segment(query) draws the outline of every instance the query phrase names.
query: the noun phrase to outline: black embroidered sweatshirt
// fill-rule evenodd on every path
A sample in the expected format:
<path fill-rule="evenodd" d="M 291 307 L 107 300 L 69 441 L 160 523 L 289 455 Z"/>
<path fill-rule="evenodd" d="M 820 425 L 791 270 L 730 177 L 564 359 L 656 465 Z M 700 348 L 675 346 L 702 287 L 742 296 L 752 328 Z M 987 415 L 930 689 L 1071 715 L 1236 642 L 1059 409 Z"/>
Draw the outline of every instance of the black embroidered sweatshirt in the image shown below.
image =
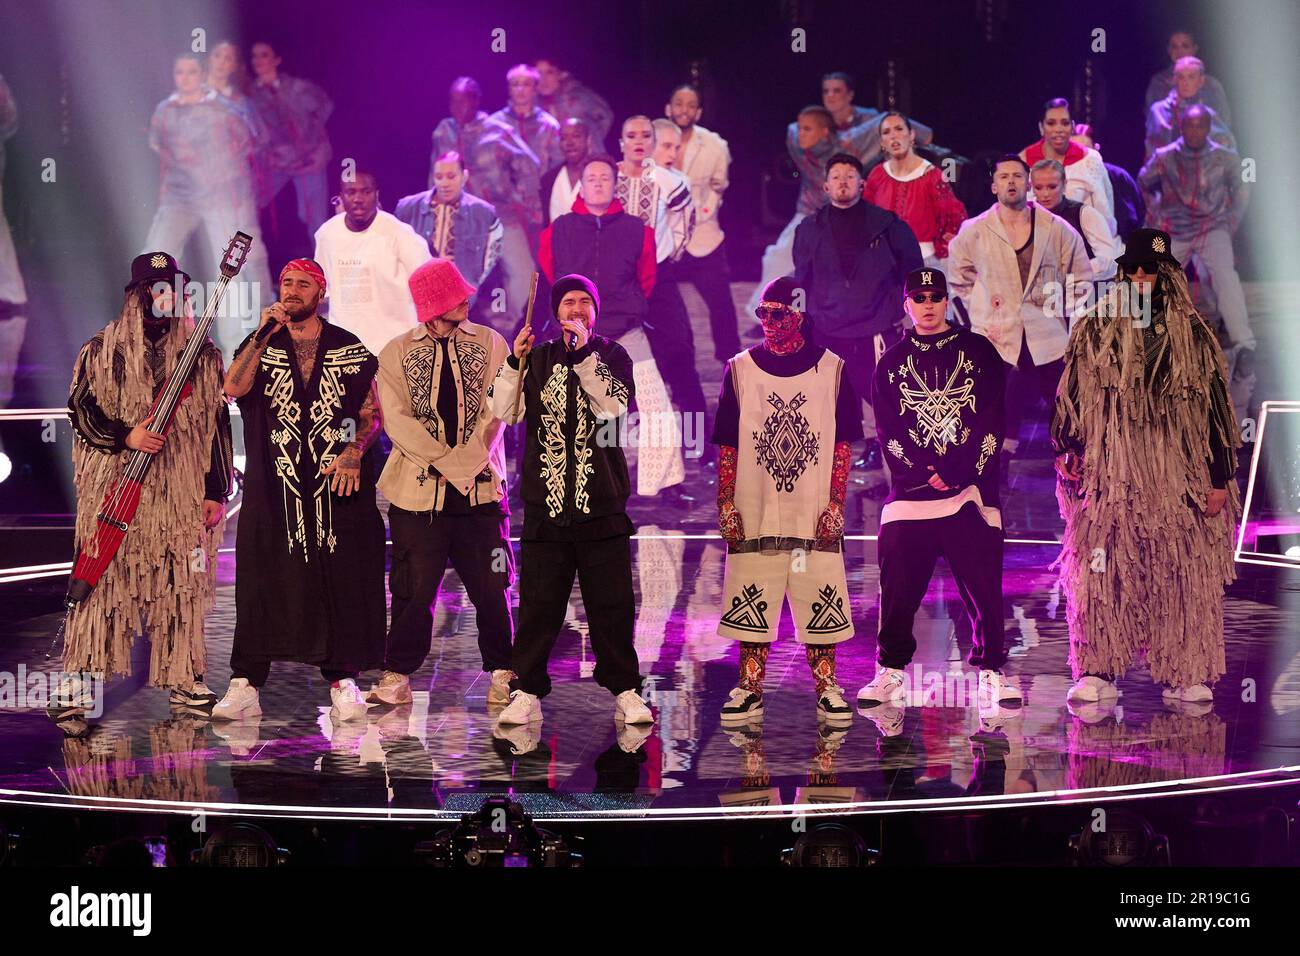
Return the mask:
<path fill-rule="evenodd" d="M 515 412 L 520 376 L 518 360 L 510 354 L 486 393 L 493 414 L 509 424 L 524 420 L 526 436 L 521 476 L 525 540 L 593 540 L 633 531 L 625 507 L 632 488 L 621 443 L 623 417 L 636 397 L 631 358 L 619 343 L 596 333 L 583 348 L 569 352 L 559 339 L 539 344 L 531 352 L 524 375 L 523 398 Z"/>
<path fill-rule="evenodd" d="M 1004 435 L 1005 364 L 994 346 L 983 335 L 951 326 L 942 332 L 924 336 L 909 330 L 902 340 L 887 350 L 878 361 L 872 381 L 873 404 L 882 451 L 889 464 L 892 480 L 886 503 L 897 500 L 932 501 L 955 496 L 970 485 L 978 486 L 984 506 L 999 507 L 999 476 L 998 457 Z M 936 472 L 951 489 L 945 492 L 934 489 L 927 481 Z"/>

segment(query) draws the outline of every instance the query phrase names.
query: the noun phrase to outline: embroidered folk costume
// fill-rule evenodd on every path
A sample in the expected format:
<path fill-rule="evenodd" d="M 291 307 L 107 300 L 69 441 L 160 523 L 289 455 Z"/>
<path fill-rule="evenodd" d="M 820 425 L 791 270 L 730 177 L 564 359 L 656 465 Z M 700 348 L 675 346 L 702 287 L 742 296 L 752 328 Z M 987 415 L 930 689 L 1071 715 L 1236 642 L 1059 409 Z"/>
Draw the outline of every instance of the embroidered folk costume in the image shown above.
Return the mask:
<path fill-rule="evenodd" d="M 560 630 L 575 576 L 579 582 L 596 660 L 594 679 L 617 697 L 617 712 L 631 724 L 654 720 L 637 694 L 641 681 L 634 641 L 635 602 L 632 581 L 630 536 L 634 528 L 625 511 L 630 485 L 619 425 L 635 395 L 631 357 L 618 343 L 590 331 L 601 308 L 596 284 L 582 275 L 567 275 L 553 283 L 551 309 L 562 327 L 562 337 L 530 349 L 521 382 L 519 353 L 530 332 L 526 326 L 487 393 L 493 415 L 511 424 L 525 421 L 526 442 L 522 464 L 521 495 L 525 509 L 520 551 L 519 622 L 514 645 L 510 704 L 498 719 L 504 724 L 521 724 L 540 718 L 539 700 L 552 690 L 546 665 Z"/>
<path fill-rule="evenodd" d="M 240 346 L 230 372 L 242 370 L 241 353 L 253 348 L 252 386 L 237 399 L 243 420 L 246 455 L 242 512 L 236 540 L 236 624 L 232 657 L 232 678 L 245 678 L 253 688 L 264 684 L 271 661 L 295 661 L 318 665 L 330 681 L 382 664 L 386 613 L 384 589 L 384 525 L 376 504 L 374 455 L 368 449 L 381 424 L 374 384 L 378 361 L 354 334 L 322 321 L 318 338 L 300 343 L 282 326 L 258 342 L 254 332 Z M 334 478 L 323 469 L 359 457 L 359 482 L 354 494 L 342 495 L 333 489 Z M 312 260 L 293 260 L 282 270 L 281 279 L 294 270 L 312 275 L 324 292 L 325 276 Z"/>
<path fill-rule="evenodd" d="M 219 351 L 206 339 L 190 378 L 191 394 L 178 406 L 172 426 L 141 489 L 141 501 L 120 549 L 87 599 L 72 609 L 65 632 L 63 667 L 66 672 L 95 672 L 107 677 L 131 673 L 131 648 L 138 632 L 148 636 L 151 643 L 149 682 L 153 686 L 193 691 L 205 673 L 204 616 L 213 605 L 217 550 L 225 529 L 220 507 L 231 493 L 231 426 L 222 388 L 223 370 Z M 77 359 L 69 399 L 70 419 L 78 439 L 72 452 L 77 496 L 76 549 L 94 548 L 98 513 L 132 453 L 127 442 L 133 428 L 147 420 L 156 395 L 172 372 L 195 326 L 187 311 L 179 317 L 171 299 L 155 302 L 151 289 L 189 281 L 169 254 L 155 251 L 136 258 L 120 315 L 82 347 Z M 208 505 L 211 527 L 205 527 L 205 501 Z"/>
<path fill-rule="evenodd" d="M 1199 701 L 1211 700 L 1208 687 L 1224 674 L 1223 588 L 1235 578 L 1231 535 L 1240 512 L 1233 455 L 1241 440 L 1228 396 L 1225 360 L 1214 333 L 1194 308 L 1185 278 L 1166 232 L 1135 230 L 1119 262 L 1121 284 L 1073 327 L 1052 435 L 1059 456 L 1057 497 L 1066 525 L 1059 568 L 1068 603 L 1072 674 L 1078 682 L 1071 695 L 1087 700 L 1114 693 L 1113 681 L 1135 662 L 1145 660 L 1154 681 L 1167 685 L 1166 696 Z M 1137 269 L 1156 276 L 1153 296 L 1140 300 L 1133 277 Z"/>
<path fill-rule="evenodd" d="M 514 629 L 508 596 L 514 569 L 509 530 L 503 423 L 490 410 L 484 393 L 510 352 L 506 341 L 492 329 L 465 320 L 475 291 L 450 259 L 436 258 L 414 270 L 408 282 L 420 325 L 392 340 L 380 353 L 378 382 L 385 428 L 394 446 L 378 484 L 388 501 L 393 554 L 389 583 L 392 596 L 392 618 L 385 653 L 385 672 L 370 699 L 383 704 L 410 701 L 409 676 L 425 662 L 433 634 L 433 607 L 448 563 L 456 570 L 475 609 L 483 671 L 493 674 L 490 702 L 505 704 Z"/>
<path fill-rule="evenodd" d="M 741 641 L 740 681 L 723 710 L 724 719 L 753 719 L 762 713 L 762 679 L 769 645 L 775 640 L 783 603 L 789 601 L 799 643 L 805 644 L 823 717 L 852 718 L 835 679 L 835 645 L 854 636 L 842 549 L 843 511 L 852 442 L 863 438 L 859 406 L 844 374 L 843 359 L 805 339 L 805 316 L 792 306 L 798 291 L 792 278 L 769 282 L 757 311 L 764 330 L 764 343 L 731 358 L 726 369 L 713 438 L 720 447 L 719 524 L 728 545 L 719 635 Z"/>

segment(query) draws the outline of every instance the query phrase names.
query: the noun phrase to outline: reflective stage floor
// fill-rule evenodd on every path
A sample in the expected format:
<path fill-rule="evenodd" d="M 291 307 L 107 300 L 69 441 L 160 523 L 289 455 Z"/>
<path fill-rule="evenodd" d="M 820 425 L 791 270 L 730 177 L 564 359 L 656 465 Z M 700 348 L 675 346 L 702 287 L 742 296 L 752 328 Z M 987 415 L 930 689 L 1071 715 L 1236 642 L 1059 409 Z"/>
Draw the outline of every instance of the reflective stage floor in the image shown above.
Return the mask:
<path fill-rule="evenodd" d="M 723 726 L 717 715 L 736 677 L 736 647 L 716 635 L 724 551 L 717 537 L 642 524 L 634 553 L 638 595 L 637 648 L 657 723 L 644 731 L 615 725 L 612 697 L 590 679 L 593 662 L 578 594 L 553 658 L 554 692 L 543 701 L 544 722 L 507 733 L 496 732 L 476 649 L 473 609 L 451 571 L 438 604 L 433 651 L 412 681 L 416 700 L 405 707 L 372 710 L 366 721 L 333 722 L 320 673 L 304 665 L 276 664 L 263 695 L 263 717 L 227 724 L 170 712 L 165 693 L 128 678 L 108 685 L 105 710 L 83 739 L 69 739 L 39 710 L 4 711 L 0 736 L 0 788 L 3 798 L 69 805 L 131 805 L 185 811 L 198 807 L 291 815 L 427 817 L 465 814 L 489 794 L 510 792 L 537 818 L 740 815 L 799 804 L 834 804 L 853 812 L 1096 798 L 1173 792 L 1183 788 L 1263 785 L 1300 776 L 1300 594 L 1293 572 L 1245 567 L 1226 604 L 1228 674 L 1218 683 L 1213 706 L 1167 705 L 1142 669 L 1129 672 L 1115 706 L 1067 707 L 1067 639 L 1051 544 L 1009 544 L 1004 591 L 1013 668 L 1023 677 L 1024 706 L 980 715 L 971 671 L 963 662 L 970 634 L 957 590 L 941 565 L 916 624 L 918 648 L 908 706 L 861 711 L 846 728 L 818 723 L 808 668 L 786 617 L 768 666 L 765 716 L 754 724 Z M 873 674 L 878 603 L 874 540 L 848 542 L 847 559 L 856 638 L 841 646 L 839 676 L 849 696 Z M 54 611 L 7 623 L 0 672 L 53 670 L 45 656 L 60 616 Z M 209 684 L 223 691 L 233 622 L 233 554 L 222 555 L 220 599 L 208 622 Z M 141 641 L 137 674 L 147 671 L 147 644 Z"/>

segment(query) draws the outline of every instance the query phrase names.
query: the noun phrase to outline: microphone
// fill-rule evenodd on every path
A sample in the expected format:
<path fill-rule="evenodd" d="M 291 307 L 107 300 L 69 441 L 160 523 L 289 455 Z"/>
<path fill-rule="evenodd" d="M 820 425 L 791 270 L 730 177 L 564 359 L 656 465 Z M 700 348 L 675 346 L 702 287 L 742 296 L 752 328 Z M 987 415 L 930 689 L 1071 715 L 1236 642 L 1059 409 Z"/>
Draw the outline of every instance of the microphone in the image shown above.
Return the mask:
<path fill-rule="evenodd" d="M 576 333 L 570 332 L 566 338 L 567 344 L 570 351 L 575 351 L 577 347 L 577 338 Z"/>
<path fill-rule="evenodd" d="M 258 330 L 254 338 L 254 343 L 259 343 L 275 332 L 282 324 L 276 321 L 273 321 L 266 324 Z M 271 307 L 280 306 L 279 301 Z"/>

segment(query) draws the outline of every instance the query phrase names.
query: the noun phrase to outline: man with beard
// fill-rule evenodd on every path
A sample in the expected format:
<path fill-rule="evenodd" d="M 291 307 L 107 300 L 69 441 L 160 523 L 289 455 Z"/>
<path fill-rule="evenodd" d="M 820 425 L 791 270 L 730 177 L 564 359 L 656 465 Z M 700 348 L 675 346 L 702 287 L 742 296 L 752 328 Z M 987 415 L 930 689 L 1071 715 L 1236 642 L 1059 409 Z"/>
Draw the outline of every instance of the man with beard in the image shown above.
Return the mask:
<path fill-rule="evenodd" d="M 1052 431 L 1059 477 L 1057 496 L 1066 525 L 1060 561 L 1071 647 L 1072 701 L 1113 701 L 1119 693 L 1115 682 L 1134 661 L 1144 658 L 1165 699 L 1204 706 L 1214 700 L 1210 686 L 1224 673 L 1223 588 L 1235 578 L 1232 540 L 1239 509 L 1233 462 L 1240 438 L 1228 395 L 1225 360 L 1215 335 L 1195 309 L 1169 233 L 1144 228 L 1133 233 L 1118 263 L 1120 277 L 1113 292 L 1077 321 L 1071 335 Z"/>
<path fill-rule="evenodd" d="M 383 657 L 385 620 L 383 523 L 376 504 L 373 456 L 366 453 L 382 424 L 374 383 L 378 362 L 355 335 L 322 321 L 317 312 L 327 286 L 321 265 L 307 258 L 289 261 L 280 274 L 280 301 L 263 311 L 261 327 L 243 342 L 225 379 L 225 392 L 238 402 L 243 420 L 246 452 L 243 510 L 236 542 L 236 620 L 229 690 L 214 710 L 214 718 L 233 719 L 260 714 L 259 688 L 265 684 L 272 660 L 317 664 L 331 685 L 332 717 L 344 720 L 363 718 L 367 709 L 354 679 L 359 671 L 379 666 Z"/>
<path fill-rule="evenodd" d="M 1074 307 L 1071 283 L 1080 293 L 1093 276 L 1082 239 L 1065 220 L 1029 203 L 1029 170 L 1022 158 L 1008 153 L 995 163 L 991 190 L 997 199 L 989 209 L 964 222 L 949 248 L 949 288 L 952 296 L 961 298 L 970 317 L 972 330 L 987 337 L 1010 366 L 1004 448 L 1008 454 L 1016 453 L 1023 406 L 1034 388 L 1050 404 L 1054 401 L 1063 366 L 1062 359 L 1068 341 L 1067 320 Z"/>
<path fill-rule="evenodd" d="M 795 279 L 806 295 L 806 309 L 817 323 L 817 342 L 844 359 L 846 374 L 855 394 L 863 400 L 866 414 L 865 428 L 875 430 L 869 402 L 871 378 L 878 358 L 900 334 L 904 312 L 897 292 L 910 272 L 922 265 L 921 249 L 912 231 L 901 218 L 862 199 L 862 166 L 854 156 L 838 152 L 827 161 L 824 190 L 830 202 L 797 226 L 794 243 Z M 869 471 L 877 472 L 876 480 L 868 490 L 873 495 L 885 491 L 879 451 L 874 438 L 868 438 L 865 459 Z"/>
<path fill-rule="evenodd" d="M 525 324 L 487 394 L 493 414 L 509 424 L 526 421 L 527 443 L 521 471 L 525 513 L 521 537 L 520 622 L 513 650 L 510 702 L 497 719 L 502 726 L 530 725 L 542 720 L 540 700 L 552 690 L 547 664 L 562 625 L 575 576 L 579 582 L 596 660 L 594 680 L 615 695 L 615 720 L 624 724 L 652 724 L 654 717 L 637 691 L 642 683 L 633 636 L 635 609 L 631 561 L 632 524 L 625 511 L 631 484 L 617 426 L 636 394 L 632 358 L 620 344 L 594 332 L 602 297 L 590 278 L 573 274 L 559 277 L 552 286 L 551 305 L 562 334 L 534 350 L 535 334 Z"/>
<path fill-rule="evenodd" d="M 151 639 L 149 685 L 170 688 L 173 706 L 211 707 L 217 700 L 204 683 L 205 663 L 203 621 L 214 600 L 216 553 L 224 532 L 224 503 L 232 488 L 230 420 L 221 390 L 222 369 L 219 351 L 205 339 L 190 380 L 193 392 L 180 404 L 168 435 L 150 430 L 154 397 L 170 375 L 194 328 L 191 315 L 178 301 L 188 278 L 166 252 L 149 252 L 135 258 L 120 315 L 80 349 L 69 398 L 69 417 L 78 438 L 73 453 L 78 504 L 76 546 L 91 547 L 97 532 L 97 516 L 110 486 L 119 478 L 131 451 L 142 450 L 156 455 L 129 533 L 90 596 L 70 612 L 65 635 L 63 669 L 67 673 L 131 674 L 131 646 L 139 630 Z M 60 717 L 72 717 L 88 703 L 71 686 L 57 703 Z"/>

